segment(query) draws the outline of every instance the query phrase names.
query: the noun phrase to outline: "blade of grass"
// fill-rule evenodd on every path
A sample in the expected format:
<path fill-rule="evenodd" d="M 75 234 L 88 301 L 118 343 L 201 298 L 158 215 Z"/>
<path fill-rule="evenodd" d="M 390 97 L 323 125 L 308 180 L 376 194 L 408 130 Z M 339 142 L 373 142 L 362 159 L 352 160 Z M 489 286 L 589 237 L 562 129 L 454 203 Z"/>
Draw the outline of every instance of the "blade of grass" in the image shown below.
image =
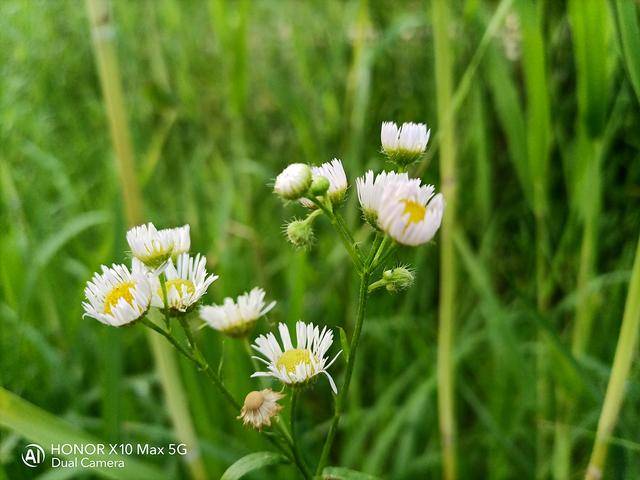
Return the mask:
<path fill-rule="evenodd" d="M 457 478 L 456 451 L 456 428 L 454 398 L 454 369 L 453 354 L 456 294 L 456 265 L 454 252 L 453 237 L 456 228 L 457 186 L 454 115 L 452 97 L 453 71 L 453 45 L 450 40 L 450 19 L 449 6 L 447 0 L 433 0 L 432 5 L 432 16 L 434 32 L 435 67 L 438 128 L 441 136 L 440 159 L 441 191 L 447 203 L 446 212 L 443 219 L 440 236 L 441 248 L 440 275 L 440 294 L 437 365 L 438 403 L 439 422 L 441 434 L 443 463 L 443 478 L 450 480 Z"/>
<path fill-rule="evenodd" d="M 621 41 L 623 56 L 628 76 L 637 97 L 640 102 L 640 56 L 637 55 L 640 50 L 640 27 L 638 21 L 638 12 L 636 2 L 629 0 L 617 0 L 616 4 L 617 8 L 618 29 Z"/>
<path fill-rule="evenodd" d="M 640 328 L 640 238 L 639 238 L 634 261 L 620 332 L 614 358 L 611 376 L 607 388 L 589 464 L 585 478 L 587 480 L 599 480 L 603 478 L 607 449 L 614 429 L 617 423 L 625 393 L 625 387 L 636 351 L 638 342 L 638 335 Z"/>

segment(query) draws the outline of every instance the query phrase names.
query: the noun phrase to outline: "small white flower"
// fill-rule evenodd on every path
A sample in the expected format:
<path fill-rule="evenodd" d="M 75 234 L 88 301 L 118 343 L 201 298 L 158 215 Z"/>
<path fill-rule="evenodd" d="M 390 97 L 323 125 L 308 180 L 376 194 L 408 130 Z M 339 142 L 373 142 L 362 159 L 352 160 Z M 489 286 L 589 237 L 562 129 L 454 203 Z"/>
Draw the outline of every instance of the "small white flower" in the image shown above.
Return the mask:
<path fill-rule="evenodd" d="M 190 247 L 189 224 L 182 227 L 158 230 L 152 223 L 148 223 L 131 228 L 127 233 L 126 237 L 133 256 L 139 260 L 152 270 L 160 269 L 170 257 L 176 258 L 179 254 L 187 252 Z"/>
<path fill-rule="evenodd" d="M 92 279 L 88 282 L 84 292 L 87 302 L 83 302 L 84 316 L 89 316 L 105 324 L 118 327 L 133 322 L 147 313 L 151 299 L 151 287 L 143 267 L 138 262 L 134 262 L 132 273 L 125 265 L 114 264 L 110 267 L 102 265 L 102 273 L 95 273 Z"/>
<path fill-rule="evenodd" d="M 309 166 L 301 163 L 295 163 L 288 166 L 277 176 L 274 187 L 274 192 L 285 200 L 296 200 L 306 193 L 310 186 L 312 181 L 312 174 Z"/>
<path fill-rule="evenodd" d="M 381 129 L 381 141 L 383 151 L 389 156 L 391 160 L 401 165 L 406 165 L 411 163 L 418 159 L 425 150 L 430 137 L 430 133 L 425 124 L 405 123 L 399 128 L 394 122 L 383 122 Z"/>
<path fill-rule="evenodd" d="M 409 179 L 408 173 L 397 173 L 393 171 L 380 173 L 374 177 L 373 171 L 369 170 L 363 176 L 356 179 L 357 192 L 359 201 L 366 221 L 375 228 L 379 228 L 378 221 L 379 211 L 384 191 L 389 185 L 402 182 L 407 182 L 416 183 L 419 187 L 420 179 Z"/>
<path fill-rule="evenodd" d="M 440 226 L 445 206 L 444 198 L 440 193 L 434 196 L 434 187 L 430 185 L 421 186 L 417 183 L 409 181 L 389 185 L 385 190 L 382 197 L 378 220 L 381 229 L 398 242 L 405 245 L 416 246 L 430 241 L 434 236 Z"/>
<path fill-rule="evenodd" d="M 166 278 L 166 289 L 168 306 L 172 313 L 185 312 L 189 311 L 200 299 L 206 292 L 208 288 L 219 276 L 206 273 L 206 257 L 199 255 L 192 257 L 185 253 L 179 256 L 175 265 L 171 259 L 164 271 Z M 157 276 L 152 276 L 152 306 L 159 308 L 164 308 L 163 293 L 160 281 Z"/>
<path fill-rule="evenodd" d="M 187 223 L 181 227 L 166 229 L 170 234 L 173 240 L 172 258 L 176 259 L 180 255 L 184 253 L 188 253 L 190 249 L 191 244 L 190 235 L 190 227 Z M 164 230 L 159 231 L 163 232 Z"/>
<path fill-rule="evenodd" d="M 336 204 L 341 202 L 344 198 L 348 185 L 347 178 L 341 160 L 335 158 L 330 162 L 326 162 L 319 166 L 312 166 L 311 168 L 314 179 L 318 177 L 325 177 L 329 182 L 329 186 L 327 193 L 332 203 Z M 317 206 L 314 203 L 307 199 L 302 198 L 300 201 L 303 205 L 309 208 L 314 208 Z"/>
<path fill-rule="evenodd" d="M 208 305 L 200 308 L 200 317 L 209 325 L 215 329 L 233 337 L 241 337 L 247 334 L 253 327 L 258 319 L 267 313 L 275 306 L 276 302 L 274 301 L 265 306 L 265 293 L 262 288 L 256 287 L 249 292 L 239 296 L 236 301 L 229 297 L 225 298 L 222 305 Z"/>
<path fill-rule="evenodd" d="M 341 352 L 340 352 L 329 362 L 325 355 L 333 342 L 333 332 L 325 327 L 321 331 L 311 323 L 307 324 L 299 320 L 296 324 L 296 332 L 297 344 L 295 348 L 292 343 L 288 328 L 285 324 L 279 323 L 279 331 L 283 347 L 282 349 L 273 333 L 259 336 L 252 347 L 267 358 L 253 357 L 267 364 L 268 372 L 256 372 L 251 377 L 268 376 L 276 378 L 286 384 L 304 384 L 320 373 L 324 373 L 327 377 L 334 393 L 338 393 L 335 383 L 327 370 L 333 363 Z"/>
<path fill-rule="evenodd" d="M 237 418 L 242 419 L 244 425 L 249 424 L 260 431 L 265 426 L 271 426 L 271 418 L 278 414 L 282 410 L 282 406 L 276 402 L 283 398 L 283 394 L 267 388 L 260 391 L 252 391 L 246 396 L 240 414 Z"/>

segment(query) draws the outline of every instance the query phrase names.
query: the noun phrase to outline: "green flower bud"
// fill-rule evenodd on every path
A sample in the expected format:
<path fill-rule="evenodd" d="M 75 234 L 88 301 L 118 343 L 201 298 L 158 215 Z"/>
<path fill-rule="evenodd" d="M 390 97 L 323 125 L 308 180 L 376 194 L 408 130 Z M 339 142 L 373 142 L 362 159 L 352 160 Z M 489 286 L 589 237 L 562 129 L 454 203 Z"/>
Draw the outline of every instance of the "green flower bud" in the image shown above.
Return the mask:
<path fill-rule="evenodd" d="M 382 278 L 386 289 L 390 292 L 396 292 L 410 288 L 415 280 L 415 276 L 413 272 L 406 267 L 403 266 L 384 271 Z"/>
<path fill-rule="evenodd" d="M 314 195 L 321 196 L 325 195 L 328 190 L 330 186 L 330 182 L 326 177 L 322 176 L 316 176 L 313 180 L 310 188 L 310 192 Z"/>
<path fill-rule="evenodd" d="M 315 238 L 312 223 L 308 218 L 303 220 L 294 220 L 287 224 L 286 229 L 286 235 L 289 242 L 298 248 L 307 249 L 313 245 Z"/>

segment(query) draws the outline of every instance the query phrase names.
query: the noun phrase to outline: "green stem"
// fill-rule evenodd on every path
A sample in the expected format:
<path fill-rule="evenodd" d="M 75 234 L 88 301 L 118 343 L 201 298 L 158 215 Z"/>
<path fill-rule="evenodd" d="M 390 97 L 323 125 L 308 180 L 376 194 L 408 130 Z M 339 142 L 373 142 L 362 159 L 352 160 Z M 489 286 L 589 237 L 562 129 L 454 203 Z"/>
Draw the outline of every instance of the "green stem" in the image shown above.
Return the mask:
<path fill-rule="evenodd" d="M 326 214 L 337 233 L 344 247 L 351 258 L 357 269 L 360 273 L 362 270 L 362 259 L 355 245 L 353 238 L 346 228 L 339 214 L 334 213 L 331 208 L 327 208 L 320 199 L 310 196 L 306 198 L 312 202 Z"/>
<path fill-rule="evenodd" d="M 349 388 L 354 366 L 366 308 L 368 298 L 369 268 L 367 264 L 364 271 L 361 275 L 359 291 L 358 306 L 355 326 L 350 345 L 350 353 L 348 357 L 346 370 L 344 379 L 335 402 L 334 415 L 324 444 L 319 462 L 316 471 L 317 476 L 321 475 L 322 471 L 326 465 L 337 430 Z"/>
<path fill-rule="evenodd" d="M 158 333 L 166 338 L 174 347 L 180 353 L 194 363 L 199 366 L 198 361 L 192 356 L 190 352 L 185 349 L 172 335 L 163 329 L 158 326 L 153 322 L 146 317 L 143 317 L 141 320 L 144 325 Z"/>
<path fill-rule="evenodd" d="M 599 419 L 596 437 L 585 479 L 590 480 L 598 480 L 603 478 L 603 473 L 609 441 L 618 418 L 624 397 L 625 389 L 638 341 L 638 335 L 640 328 L 640 238 L 637 248 L 619 337 L 614 358 L 611 376 L 607 388 L 601 414 Z"/>
<path fill-rule="evenodd" d="M 294 387 L 291 390 L 290 419 L 291 443 L 290 442 L 291 449 L 297 464 L 300 466 L 303 474 L 307 479 L 313 477 L 307 466 L 302 455 L 297 437 L 295 426 L 296 418 L 296 412 L 299 394 L 298 389 Z"/>
<path fill-rule="evenodd" d="M 186 358 L 195 364 L 196 367 L 203 372 L 216 387 L 220 390 L 224 397 L 234 410 L 240 411 L 241 407 L 240 403 L 235 399 L 231 393 L 225 386 L 219 376 L 209 366 L 200 353 L 201 358 L 197 358 L 193 352 L 197 347 L 194 341 L 191 352 L 186 349 L 168 332 L 164 330 L 145 317 L 140 321 L 146 326 L 166 338 L 176 349 L 180 353 Z M 288 450 L 278 443 L 272 436 L 264 435 L 274 446 L 280 450 L 298 467 L 305 478 L 310 478 L 308 468 L 302 463 L 300 463 L 293 453 L 294 446 L 284 427 L 278 421 L 277 424 L 284 432 L 284 437 L 289 448 Z M 194 339 L 189 334 L 187 338 L 191 337 L 190 343 Z M 188 331 L 188 325 L 184 332 Z"/>

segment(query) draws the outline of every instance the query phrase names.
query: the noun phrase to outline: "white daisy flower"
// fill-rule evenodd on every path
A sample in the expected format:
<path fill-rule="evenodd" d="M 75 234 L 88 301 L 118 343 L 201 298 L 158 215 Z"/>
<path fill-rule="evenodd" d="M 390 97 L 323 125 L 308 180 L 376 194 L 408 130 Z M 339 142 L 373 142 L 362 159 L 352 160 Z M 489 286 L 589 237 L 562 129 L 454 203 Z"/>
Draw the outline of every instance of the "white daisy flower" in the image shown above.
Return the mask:
<path fill-rule="evenodd" d="M 157 230 L 152 222 L 131 228 L 126 235 L 127 241 L 134 257 L 138 259 L 148 267 L 154 270 L 162 267 L 171 256 L 173 251 L 175 239 L 173 234 L 170 229 L 161 230 Z"/>
<path fill-rule="evenodd" d="M 399 128 L 395 122 L 383 122 L 381 129 L 381 141 L 383 151 L 389 156 L 391 160 L 401 165 L 407 165 L 417 160 L 425 150 L 430 137 L 430 133 L 425 124 L 405 123 Z"/>
<path fill-rule="evenodd" d="M 181 227 L 157 230 L 153 223 L 149 223 L 134 227 L 127 232 L 127 241 L 134 257 L 141 261 L 148 267 L 153 270 L 157 270 L 162 268 L 170 257 L 177 258 L 180 254 L 188 252 L 190 248 L 190 225 L 185 225 Z"/>
<path fill-rule="evenodd" d="M 271 418 L 275 416 L 284 408 L 276 402 L 283 398 L 284 394 L 272 390 L 267 388 L 260 391 L 252 391 L 246 396 L 240 414 L 237 418 L 242 419 L 244 425 L 249 424 L 260 431 L 265 426 L 271 426 Z"/>
<path fill-rule="evenodd" d="M 301 163 L 294 163 L 286 167 L 276 178 L 274 188 L 274 192 L 282 198 L 286 200 L 296 200 L 306 193 L 310 186 L 312 181 L 312 174 L 309 166 Z"/>
<path fill-rule="evenodd" d="M 393 171 L 380 173 L 374 177 L 373 171 L 369 170 L 363 176 L 356 179 L 358 198 L 366 221 L 375 228 L 379 228 L 378 221 L 379 211 L 384 191 L 391 184 L 403 182 L 411 182 L 420 185 L 420 179 L 409 179 L 408 173 L 397 173 Z"/>
<path fill-rule="evenodd" d="M 184 253 L 188 253 L 190 249 L 191 244 L 190 235 L 190 227 L 187 223 L 181 227 L 173 228 L 164 230 L 160 230 L 160 232 L 168 231 L 172 237 L 173 241 L 172 257 L 175 259 L 180 255 Z"/>
<path fill-rule="evenodd" d="M 445 206 L 444 198 L 441 193 L 434 196 L 434 187 L 430 185 L 419 186 L 419 183 L 409 181 L 391 184 L 384 190 L 379 211 L 378 223 L 382 230 L 398 242 L 405 245 L 416 246 L 430 241 L 434 236 L 440 226 Z"/>
<path fill-rule="evenodd" d="M 178 257 L 175 266 L 173 260 L 169 260 L 164 273 L 166 277 L 166 290 L 168 307 L 172 313 L 183 313 L 189 311 L 200 299 L 206 292 L 208 288 L 219 276 L 206 273 L 206 257 L 199 254 L 193 257 L 185 253 Z M 159 278 L 155 276 L 152 279 L 152 306 L 159 308 L 164 308 L 164 304 L 162 287 Z"/>
<path fill-rule="evenodd" d="M 229 297 L 225 298 L 222 305 L 208 305 L 200 308 L 200 317 L 210 326 L 215 329 L 233 337 L 241 337 L 247 334 L 253 327 L 258 319 L 267 313 L 275 306 L 276 302 L 274 301 L 265 306 L 265 293 L 262 288 L 256 287 L 249 292 L 239 296 L 236 301 Z"/>
<path fill-rule="evenodd" d="M 89 316 L 105 324 L 118 327 L 131 323 L 145 315 L 149 307 L 151 299 L 151 287 L 143 267 L 135 261 L 132 272 L 124 265 L 115 264 L 110 267 L 102 265 L 102 273 L 95 273 L 92 279 L 88 282 L 84 292 L 87 301 L 82 304 L 85 311 L 83 316 Z"/>
<path fill-rule="evenodd" d="M 319 166 L 312 166 L 311 168 L 314 179 L 318 177 L 325 177 L 329 182 L 329 186 L 327 193 L 332 203 L 336 204 L 341 202 L 344 198 L 348 185 L 347 178 L 341 160 L 335 158 L 330 162 L 326 162 Z M 308 199 L 303 198 L 299 200 L 303 205 L 309 208 L 314 208 L 317 206 Z"/>
<path fill-rule="evenodd" d="M 259 336 L 252 347 L 267 358 L 253 357 L 267 364 L 268 372 L 255 372 L 251 377 L 269 376 L 274 377 L 286 384 L 293 385 L 306 383 L 318 374 L 323 373 L 327 376 L 333 392 L 337 393 L 335 382 L 327 370 L 334 362 L 341 352 L 340 352 L 329 362 L 325 355 L 333 342 L 333 332 L 325 327 L 321 331 L 311 323 L 307 324 L 299 320 L 296 324 L 297 345 L 294 349 L 288 328 L 285 324 L 279 323 L 279 331 L 283 347 L 282 349 L 273 333 Z"/>

